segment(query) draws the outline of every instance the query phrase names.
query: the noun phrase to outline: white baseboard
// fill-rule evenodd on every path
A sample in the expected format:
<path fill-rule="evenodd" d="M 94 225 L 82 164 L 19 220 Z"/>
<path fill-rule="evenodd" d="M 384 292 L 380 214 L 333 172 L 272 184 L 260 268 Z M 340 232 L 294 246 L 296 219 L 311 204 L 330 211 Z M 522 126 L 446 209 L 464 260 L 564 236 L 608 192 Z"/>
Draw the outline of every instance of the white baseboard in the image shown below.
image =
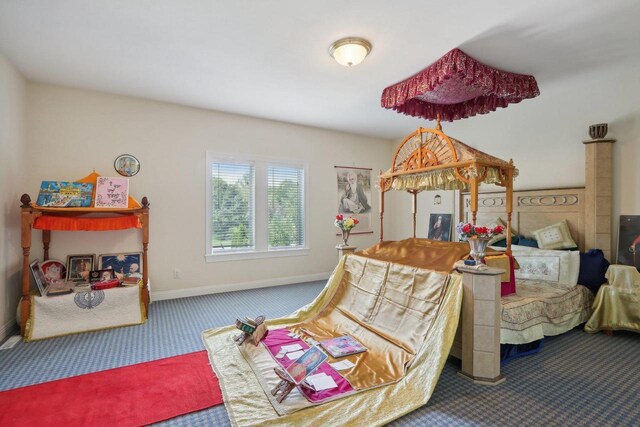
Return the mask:
<path fill-rule="evenodd" d="M 17 325 L 15 321 L 16 320 L 10 320 L 9 322 L 5 324 L 0 327 L 0 342 L 3 342 L 6 338 L 15 333 L 17 329 Z"/>
<path fill-rule="evenodd" d="M 261 288 L 322 280 L 326 280 L 331 276 L 331 272 L 288 277 L 273 279 L 222 285 L 197 287 L 165 291 L 150 291 L 151 301 L 156 301 L 180 298 L 204 295 L 226 292 Z"/>

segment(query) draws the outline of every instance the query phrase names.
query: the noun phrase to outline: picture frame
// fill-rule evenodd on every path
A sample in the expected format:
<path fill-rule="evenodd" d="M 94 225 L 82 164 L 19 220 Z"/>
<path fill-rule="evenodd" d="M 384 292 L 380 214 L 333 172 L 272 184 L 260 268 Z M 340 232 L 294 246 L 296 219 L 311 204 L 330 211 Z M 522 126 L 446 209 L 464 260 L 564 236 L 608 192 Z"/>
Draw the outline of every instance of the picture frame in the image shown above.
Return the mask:
<path fill-rule="evenodd" d="M 143 276 L 143 254 L 140 252 L 136 252 L 132 253 L 100 254 L 98 258 L 98 269 L 101 270 L 110 269 L 114 271 L 114 276 L 120 280 L 139 278 L 140 280 Z"/>
<path fill-rule="evenodd" d="M 45 275 L 41 267 L 38 259 L 30 263 L 30 268 L 32 273 L 39 292 L 40 296 L 45 296 L 47 291 L 48 285 L 46 280 Z"/>
<path fill-rule="evenodd" d="M 98 177 L 96 183 L 96 189 L 94 207 L 97 208 L 123 209 L 128 207 L 129 187 L 129 179 L 120 177 Z"/>
<path fill-rule="evenodd" d="M 635 266 L 640 272 L 640 215 L 620 215 L 618 237 L 618 245 L 616 263 L 619 264 Z"/>
<path fill-rule="evenodd" d="M 66 271 L 67 269 L 66 279 L 67 281 L 82 282 L 86 282 L 89 280 L 90 272 L 94 270 L 95 254 L 82 254 L 78 255 L 67 255 L 67 264 Z"/>
<path fill-rule="evenodd" d="M 43 273 L 46 280 L 47 285 L 57 284 L 65 281 L 66 277 L 66 267 L 65 263 L 59 260 L 49 259 L 40 263 L 40 267 Z"/>
<path fill-rule="evenodd" d="M 113 269 L 103 269 L 101 270 L 93 270 L 90 272 L 89 281 L 91 283 L 93 283 L 105 281 L 112 280 L 116 278 L 115 273 Z"/>
<path fill-rule="evenodd" d="M 119 174 L 126 177 L 130 177 L 134 176 L 139 172 L 140 168 L 140 163 L 138 159 L 134 156 L 129 154 L 122 154 L 117 157 L 114 162 L 114 168 L 117 172 Z"/>
<path fill-rule="evenodd" d="M 336 173 L 337 196 L 336 205 L 338 214 L 343 214 L 345 218 L 350 217 L 359 220 L 359 225 L 350 231 L 350 235 L 359 234 L 368 234 L 373 233 L 372 222 L 372 191 L 371 168 L 354 167 L 344 166 L 334 166 Z"/>
<path fill-rule="evenodd" d="M 452 219 L 453 214 L 449 213 L 431 213 L 429 218 L 428 239 L 442 241 L 451 241 Z"/>

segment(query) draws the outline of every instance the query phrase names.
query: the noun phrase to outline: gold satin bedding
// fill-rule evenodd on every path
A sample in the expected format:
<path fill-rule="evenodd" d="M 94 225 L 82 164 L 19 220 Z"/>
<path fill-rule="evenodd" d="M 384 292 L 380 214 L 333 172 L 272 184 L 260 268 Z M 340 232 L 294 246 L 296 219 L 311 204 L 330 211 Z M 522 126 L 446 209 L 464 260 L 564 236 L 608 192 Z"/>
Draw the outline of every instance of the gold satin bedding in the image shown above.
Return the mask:
<path fill-rule="evenodd" d="M 466 258 L 469 254 L 469 244 L 465 242 L 446 242 L 417 238 L 412 238 L 399 241 L 387 241 L 381 242 L 356 254 L 370 258 L 447 273 L 451 272 L 456 261 Z"/>
<path fill-rule="evenodd" d="M 449 275 L 408 266 L 350 255 L 345 262 L 345 271 L 335 296 L 319 314 L 309 321 L 300 323 L 293 329 L 300 334 L 300 327 L 313 334 L 313 338 L 319 341 L 347 334 L 352 336 L 368 348 L 367 352 L 351 356 L 349 360 L 356 364 L 355 368 L 341 372 L 354 389 L 365 389 L 397 381 L 404 375 L 405 367 L 409 364 L 424 341 L 436 315 L 449 279 Z"/>
<path fill-rule="evenodd" d="M 296 389 L 279 405 L 268 391 L 279 382 L 272 369 L 276 364 L 263 346 L 245 345 L 238 348 L 231 338 L 237 332 L 232 326 L 205 331 L 202 336 L 213 367 L 219 379 L 230 420 L 235 425 L 268 425 L 289 426 L 312 425 L 342 425 L 359 426 L 382 425 L 423 405 L 429 400 L 451 347 L 458 323 L 462 294 L 461 277 L 426 271 L 412 267 L 397 265 L 356 256 L 348 256 L 341 261 L 325 288 L 315 301 L 286 317 L 266 321 L 270 328 L 300 324 L 317 335 L 316 339 L 347 333 L 351 334 L 369 348 L 368 352 L 348 357 L 357 365 L 349 371 L 341 372 L 360 392 L 317 406 L 311 405 Z"/>

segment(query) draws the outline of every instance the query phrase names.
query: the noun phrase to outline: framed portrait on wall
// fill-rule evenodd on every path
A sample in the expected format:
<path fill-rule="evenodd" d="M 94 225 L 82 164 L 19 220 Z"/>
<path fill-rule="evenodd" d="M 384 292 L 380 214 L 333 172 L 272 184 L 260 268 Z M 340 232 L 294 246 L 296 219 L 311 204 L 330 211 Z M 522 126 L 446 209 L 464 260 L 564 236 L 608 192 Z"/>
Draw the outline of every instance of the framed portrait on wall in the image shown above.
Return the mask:
<path fill-rule="evenodd" d="M 429 218 L 428 239 L 443 241 L 451 241 L 451 234 L 452 214 L 440 213 L 431 213 Z"/>
<path fill-rule="evenodd" d="M 640 215 L 622 215 L 621 214 L 619 224 L 617 259 L 617 264 L 631 265 L 635 266 L 640 271 Z"/>
<path fill-rule="evenodd" d="M 341 166 L 335 166 L 337 181 L 337 212 L 347 217 L 352 217 L 360 222 L 350 233 L 354 234 L 373 233 L 371 221 L 371 168 L 365 168 Z"/>

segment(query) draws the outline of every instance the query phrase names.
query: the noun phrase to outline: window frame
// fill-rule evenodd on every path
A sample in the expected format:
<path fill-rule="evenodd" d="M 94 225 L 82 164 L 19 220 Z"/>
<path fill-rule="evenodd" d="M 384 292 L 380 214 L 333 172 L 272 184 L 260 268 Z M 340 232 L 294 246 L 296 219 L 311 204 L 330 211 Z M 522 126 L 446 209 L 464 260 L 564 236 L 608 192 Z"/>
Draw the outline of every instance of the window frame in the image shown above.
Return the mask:
<path fill-rule="evenodd" d="M 309 254 L 309 190 L 309 167 L 306 161 L 256 156 L 233 155 L 207 150 L 206 154 L 205 177 L 206 181 L 205 226 L 205 258 L 207 262 L 214 262 L 283 257 L 298 256 L 305 256 Z M 224 163 L 249 163 L 254 166 L 253 213 L 254 248 L 230 251 L 220 250 L 214 251 L 211 246 L 212 233 L 211 166 L 213 162 Z M 304 245 L 292 248 L 286 247 L 269 248 L 268 243 L 268 174 L 269 166 L 302 168 L 303 172 Z"/>

